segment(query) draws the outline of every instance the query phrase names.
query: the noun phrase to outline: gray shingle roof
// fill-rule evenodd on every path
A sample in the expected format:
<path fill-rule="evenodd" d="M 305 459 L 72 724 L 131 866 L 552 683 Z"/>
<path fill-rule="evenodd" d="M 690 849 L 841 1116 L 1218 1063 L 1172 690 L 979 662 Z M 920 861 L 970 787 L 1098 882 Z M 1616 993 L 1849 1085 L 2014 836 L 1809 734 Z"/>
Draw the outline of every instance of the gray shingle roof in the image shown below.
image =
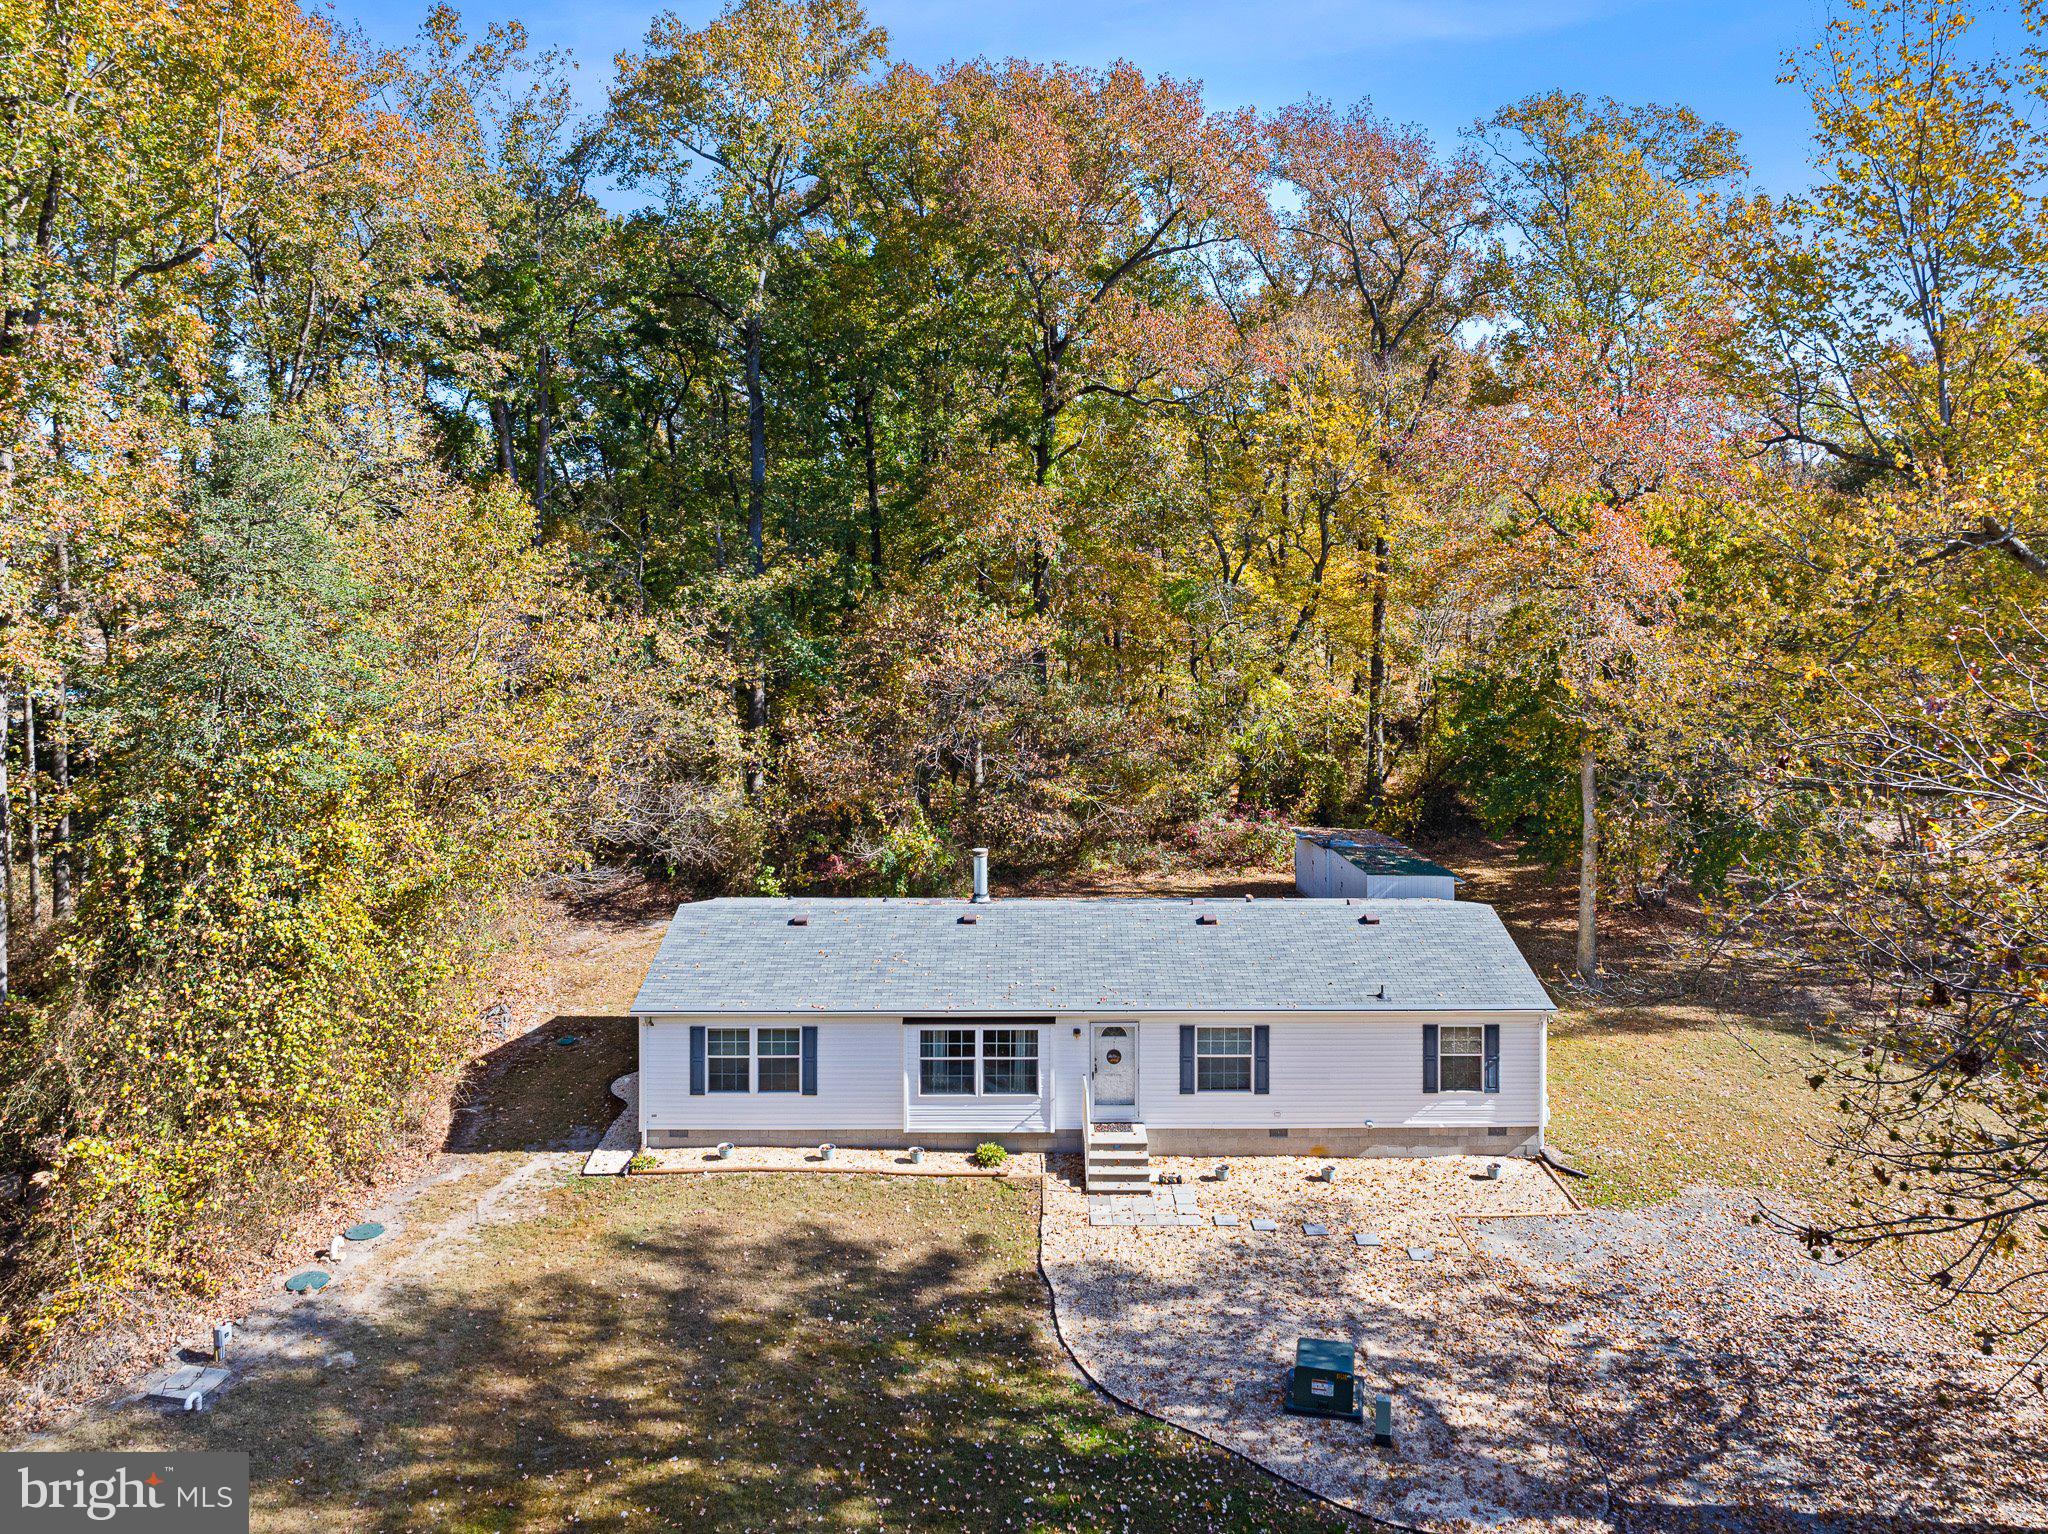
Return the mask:
<path fill-rule="evenodd" d="M 681 905 L 633 1005 L 634 1013 L 874 1013 L 888 1015 L 1202 1010 L 1449 1011 L 1548 1011 L 1553 1004 L 1490 905 L 1440 900 L 1001 899 L 976 907 L 962 900 L 728 898 Z"/>

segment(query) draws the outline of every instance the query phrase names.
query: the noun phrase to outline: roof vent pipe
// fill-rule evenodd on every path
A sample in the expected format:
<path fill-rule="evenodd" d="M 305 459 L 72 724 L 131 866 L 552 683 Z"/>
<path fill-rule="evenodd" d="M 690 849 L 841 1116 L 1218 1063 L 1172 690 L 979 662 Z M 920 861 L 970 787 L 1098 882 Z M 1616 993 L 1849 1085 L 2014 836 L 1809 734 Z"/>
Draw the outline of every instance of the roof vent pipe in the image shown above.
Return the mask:
<path fill-rule="evenodd" d="M 988 849 L 984 847 L 977 847 L 972 849 L 973 884 L 972 903 L 988 903 L 990 899 L 988 881 Z"/>

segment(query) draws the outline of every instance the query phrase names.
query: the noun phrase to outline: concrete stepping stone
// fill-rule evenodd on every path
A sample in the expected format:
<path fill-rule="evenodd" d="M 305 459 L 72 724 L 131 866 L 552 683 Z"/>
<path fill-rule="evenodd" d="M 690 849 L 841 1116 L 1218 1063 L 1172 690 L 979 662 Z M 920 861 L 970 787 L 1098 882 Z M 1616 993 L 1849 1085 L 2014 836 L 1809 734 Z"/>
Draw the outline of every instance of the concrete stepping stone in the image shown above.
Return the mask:
<path fill-rule="evenodd" d="M 207 1396 L 227 1383 L 230 1377 L 228 1369 L 215 1366 L 180 1366 L 160 1371 L 144 1379 L 140 1392 L 148 1399 L 172 1402 L 187 1411 L 203 1409 Z"/>
<path fill-rule="evenodd" d="M 1270 1219 L 1256 1218 L 1251 1221 L 1251 1230 L 1262 1232 L 1270 1232 L 1277 1231 L 1278 1227 L 1277 1222 Z"/>
<path fill-rule="evenodd" d="M 1214 1227 L 1223 1228 L 1237 1227 L 1240 1223 L 1239 1215 L 1231 1214 L 1216 1214 L 1213 1218 Z"/>
<path fill-rule="evenodd" d="M 1361 1248 L 1377 1249 L 1383 1246 L 1382 1237 L 1376 1232 L 1360 1232 L 1355 1234 L 1353 1238 L 1356 1245 Z"/>
<path fill-rule="evenodd" d="M 1421 1262 L 1433 1260 L 1436 1255 L 1433 1248 L 1425 1246 L 1408 1246 L 1407 1255 L 1410 1260 Z"/>
<path fill-rule="evenodd" d="M 1307 1222 L 1302 1225 L 1302 1232 L 1306 1237 L 1317 1238 L 1327 1237 L 1329 1232 L 1326 1226 L 1319 1223 Z"/>

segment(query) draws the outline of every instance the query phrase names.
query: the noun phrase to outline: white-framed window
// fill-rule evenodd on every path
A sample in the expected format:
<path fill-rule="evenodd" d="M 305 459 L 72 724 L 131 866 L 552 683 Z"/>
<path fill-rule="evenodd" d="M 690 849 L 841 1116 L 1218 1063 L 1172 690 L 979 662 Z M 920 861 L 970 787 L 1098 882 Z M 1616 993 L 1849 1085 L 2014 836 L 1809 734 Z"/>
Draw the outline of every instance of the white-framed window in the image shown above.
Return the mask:
<path fill-rule="evenodd" d="M 920 1093 L 927 1096 L 975 1095 L 978 1030 L 970 1028 L 928 1028 L 920 1031 Z"/>
<path fill-rule="evenodd" d="M 1227 1091 L 1251 1091 L 1253 1086 L 1253 1029 L 1249 1027 L 1197 1027 L 1195 1037 L 1196 1088 L 1198 1092 Z"/>
<path fill-rule="evenodd" d="M 713 1093 L 746 1093 L 751 1086 L 750 1030 L 746 1028 L 714 1028 L 706 1030 L 706 1089 Z"/>
<path fill-rule="evenodd" d="M 1037 1096 L 1040 1092 L 1040 1030 L 1035 1027 L 927 1027 L 919 1029 L 919 1093 L 923 1096 Z"/>
<path fill-rule="evenodd" d="M 1440 1029 L 1439 1056 L 1439 1085 L 1442 1092 L 1478 1092 L 1483 1090 L 1483 1028 L 1479 1026 L 1447 1025 Z"/>
<path fill-rule="evenodd" d="M 1037 1096 L 1039 1092 L 1039 1035 L 1036 1029 L 1005 1028 L 983 1030 L 983 1094 L 994 1096 Z"/>
<path fill-rule="evenodd" d="M 762 1093 L 798 1093 L 801 1089 L 801 1030 L 797 1027 L 764 1027 L 756 1030 L 756 1090 Z"/>

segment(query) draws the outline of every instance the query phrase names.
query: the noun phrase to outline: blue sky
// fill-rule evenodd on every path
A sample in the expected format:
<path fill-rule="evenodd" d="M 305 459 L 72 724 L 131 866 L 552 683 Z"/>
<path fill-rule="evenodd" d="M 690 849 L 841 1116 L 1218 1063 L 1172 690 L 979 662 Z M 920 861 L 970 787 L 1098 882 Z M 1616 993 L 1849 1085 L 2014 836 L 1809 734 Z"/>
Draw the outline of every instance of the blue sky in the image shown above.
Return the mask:
<path fill-rule="evenodd" d="M 1344 103 L 1369 96 L 1382 113 L 1447 138 L 1497 106 L 1538 90 L 1561 87 L 1636 101 L 1682 102 L 1740 131 L 1759 182 L 1775 191 L 1805 182 L 1807 114 L 1795 90 L 1775 84 L 1785 51 L 1811 43 L 1825 14 L 1821 0 L 1385 0 L 1302 0 L 1282 7 L 1225 0 L 1086 0 L 1064 5 L 1043 0 L 870 0 L 869 15 L 890 32 L 893 55 L 929 68 L 974 55 L 1056 58 L 1095 65 L 1125 56 L 1149 70 L 1202 80 L 1213 104 L 1274 107 L 1312 92 Z M 539 44 L 567 46 L 581 62 L 586 98 L 600 101 L 614 53 L 636 45 L 657 5 L 618 0 L 539 5 L 486 0 L 463 11 L 474 20 L 519 16 Z M 333 0 L 332 13 L 385 44 L 407 40 L 425 6 L 398 0 Z M 685 0 L 673 8 L 692 19 L 713 15 L 718 5 Z"/>

